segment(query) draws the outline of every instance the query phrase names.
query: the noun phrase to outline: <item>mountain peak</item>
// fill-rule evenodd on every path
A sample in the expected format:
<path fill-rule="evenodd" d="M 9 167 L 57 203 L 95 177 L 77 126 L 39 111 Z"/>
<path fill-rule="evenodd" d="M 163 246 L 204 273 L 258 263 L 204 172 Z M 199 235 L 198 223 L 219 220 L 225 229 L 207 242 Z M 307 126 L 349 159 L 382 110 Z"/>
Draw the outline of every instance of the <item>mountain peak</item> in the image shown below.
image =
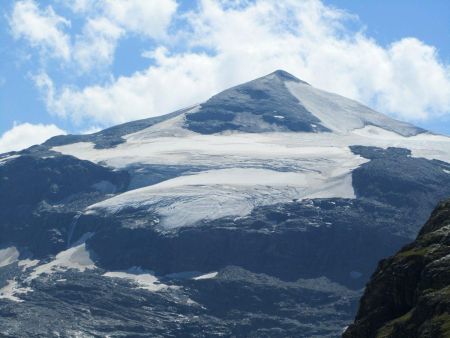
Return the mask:
<path fill-rule="evenodd" d="M 258 132 L 290 131 L 299 132 L 318 132 L 329 131 L 329 129 L 321 125 L 319 119 L 306 110 L 290 92 L 286 85 L 288 83 L 310 85 L 285 71 L 277 69 L 275 72 L 240 85 L 230 88 L 218 94 L 201 104 L 198 110 L 186 115 L 186 128 L 204 134 L 211 134 L 225 131 Z"/>
<path fill-rule="evenodd" d="M 335 132 L 345 134 L 354 130 L 370 125 L 405 136 L 410 136 L 425 131 L 408 124 L 391 118 L 375 111 L 357 102 L 344 97 L 317 89 L 287 72 L 283 70 L 276 70 L 270 74 L 231 88 L 219 93 L 200 105 L 199 109 L 187 114 L 185 128 L 201 134 L 210 134 L 228 131 L 237 131 L 254 133 L 259 132 Z"/>
<path fill-rule="evenodd" d="M 311 133 L 332 132 L 344 134 L 363 128 L 368 125 L 373 126 L 405 136 L 410 136 L 425 132 L 426 131 L 404 122 L 398 121 L 375 111 L 357 102 L 344 97 L 317 89 L 284 70 L 277 70 L 269 74 L 253 80 L 222 91 L 194 108 L 190 107 L 165 115 L 127 123 L 109 128 L 91 135 L 68 135 L 54 137 L 46 142 L 46 146 L 55 146 L 85 141 L 94 142 L 97 148 L 108 148 L 124 142 L 123 136 L 136 132 L 176 117 L 180 115 L 184 115 L 182 128 L 202 134 L 212 134 L 224 132 L 242 132 L 251 133 L 274 132 L 307 132 Z"/>
<path fill-rule="evenodd" d="M 266 76 L 270 76 L 273 75 L 282 80 L 287 81 L 301 82 L 306 83 L 306 82 L 301 80 L 288 72 L 280 69 L 277 70 L 273 72 Z"/>

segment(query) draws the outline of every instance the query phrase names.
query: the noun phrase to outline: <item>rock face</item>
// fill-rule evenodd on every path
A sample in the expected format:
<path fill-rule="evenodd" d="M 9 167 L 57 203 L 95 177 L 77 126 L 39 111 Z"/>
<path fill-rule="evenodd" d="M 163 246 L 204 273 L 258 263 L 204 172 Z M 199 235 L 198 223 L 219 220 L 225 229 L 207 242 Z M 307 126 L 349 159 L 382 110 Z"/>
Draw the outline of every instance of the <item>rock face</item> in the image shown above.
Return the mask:
<path fill-rule="evenodd" d="M 361 301 L 355 322 L 344 332 L 344 337 L 450 337 L 450 200 L 440 204 L 434 211 L 414 242 L 403 247 L 395 256 L 381 261 L 376 271 L 370 280 Z"/>
<path fill-rule="evenodd" d="M 380 259 L 392 254 L 415 237 L 437 202 L 450 194 L 450 137 L 432 134 L 374 111 L 354 101 L 319 90 L 283 71 L 276 72 L 219 93 L 204 103 L 163 116 L 126 123 L 89 135 L 59 136 L 26 150 L 0 155 L 0 328 L 3 335 L 14 337 L 45 336 L 151 336 L 338 337 L 354 317 L 361 292 Z"/>
<path fill-rule="evenodd" d="M 329 131 L 329 129 L 321 125 L 319 119 L 312 114 L 303 106 L 298 104 L 298 101 L 283 84 L 286 80 L 298 83 L 306 83 L 283 71 L 277 71 L 271 76 L 234 87 L 214 96 L 202 105 L 199 110 L 186 116 L 186 125 L 188 129 L 204 134 L 209 134 L 231 130 L 237 130 L 246 132 L 289 131 L 318 132 Z"/>

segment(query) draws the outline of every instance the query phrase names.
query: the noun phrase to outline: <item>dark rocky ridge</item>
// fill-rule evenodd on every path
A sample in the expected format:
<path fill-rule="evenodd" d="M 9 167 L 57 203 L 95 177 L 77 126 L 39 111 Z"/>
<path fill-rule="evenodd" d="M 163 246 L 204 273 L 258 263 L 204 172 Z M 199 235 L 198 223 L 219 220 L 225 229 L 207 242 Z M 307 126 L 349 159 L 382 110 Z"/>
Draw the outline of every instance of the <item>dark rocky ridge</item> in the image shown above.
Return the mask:
<path fill-rule="evenodd" d="M 450 199 L 439 205 L 432 214 L 430 219 L 421 230 L 416 240 L 399 251 L 395 256 L 381 261 L 376 271 L 372 277 L 361 300 L 360 307 L 354 324 L 349 327 L 344 334 L 344 338 L 357 337 L 425 337 L 450 337 Z"/>
<path fill-rule="evenodd" d="M 241 219 L 225 218 L 178 230 L 172 233 L 163 233 L 152 224 L 152 215 L 134 210 L 128 210 L 110 217 L 82 216 L 78 221 L 76 238 L 86 232 L 96 232 L 95 236 L 88 240 L 87 244 L 98 256 L 98 265 L 110 270 L 119 270 L 128 268 L 130 264 L 153 270 L 158 274 L 162 275 L 183 271 L 215 271 L 230 265 L 236 265 L 257 273 L 264 273 L 288 281 L 294 281 L 300 278 L 316 278 L 324 276 L 347 287 L 357 289 L 362 287 L 381 256 L 385 253 L 392 253 L 408 240 L 404 237 L 392 234 L 385 229 L 380 230 L 382 224 L 388 225 L 397 217 L 395 209 L 371 203 L 340 199 L 323 199 L 256 208 L 248 217 Z M 370 213 L 377 210 L 377 219 Z"/>
<path fill-rule="evenodd" d="M 82 273 L 74 271 L 59 272 L 43 279 L 35 280 L 32 285 L 34 291 L 21 295 L 23 302 L 18 303 L 0 299 L 0 325 L 2 337 L 26 338 L 31 337 L 84 337 L 199 337 L 277 337 L 281 336 L 310 337 L 338 337 L 355 310 L 359 293 L 330 282 L 325 278 L 287 282 L 262 274 L 256 274 L 237 267 L 225 267 L 215 278 L 202 280 L 183 278 L 166 277 L 163 282 L 175 288 L 154 292 L 138 288 L 131 282 L 123 279 L 102 277 L 103 270 L 89 271 Z M 17 274 L 10 265 L 8 269 L 0 268 L 0 282 Z"/>
<path fill-rule="evenodd" d="M 450 164 L 436 160 L 428 160 L 424 158 L 415 158 L 411 156 L 411 151 L 407 149 L 391 147 L 384 149 L 375 147 L 351 146 L 352 152 L 371 160 L 352 171 L 353 186 L 358 199 L 366 199 L 388 205 L 396 209 L 398 213 L 403 213 L 404 223 L 391 223 L 398 234 L 414 239 L 422 224 L 426 222 L 436 203 L 450 195 L 450 177 L 445 170 L 450 171 Z"/>
<path fill-rule="evenodd" d="M 232 88 L 226 90 L 216 95 L 201 105 L 199 110 L 186 115 L 186 128 L 202 134 L 211 134 L 231 130 L 247 132 L 260 132 L 280 130 L 285 131 L 320 132 L 329 131 L 326 127 L 322 126 L 319 119 L 306 110 L 284 85 L 284 81 L 302 82 L 298 79 L 283 71 L 279 70 L 269 75 Z"/>
<path fill-rule="evenodd" d="M 53 137 L 46 141 L 43 145 L 45 148 L 49 149 L 56 146 L 60 146 L 80 142 L 91 142 L 95 144 L 95 148 L 98 149 L 112 148 L 126 141 L 121 137 L 128 134 L 134 133 L 179 115 L 190 109 L 191 108 L 187 108 L 176 111 L 172 113 L 160 116 L 129 122 L 115 126 L 106 129 L 92 134 L 82 135 L 62 135 Z"/>
<path fill-rule="evenodd" d="M 46 257 L 50 254 L 55 254 L 66 248 L 69 228 L 73 218 L 77 213 L 89 205 L 104 199 L 111 194 L 123 192 L 128 186 L 130 181 L 129 174 L 124 171 L 117 171 L 106 168 L 88 161 L 83 161 L 71 156 L 66 156 L 56 153 L 48 157 L 39 157 L 24 151 L 21 156 L 0 165 L 0 246 L 14 245 L 21 248 L 21 252 L 29 252 L 36 258 Z"/>

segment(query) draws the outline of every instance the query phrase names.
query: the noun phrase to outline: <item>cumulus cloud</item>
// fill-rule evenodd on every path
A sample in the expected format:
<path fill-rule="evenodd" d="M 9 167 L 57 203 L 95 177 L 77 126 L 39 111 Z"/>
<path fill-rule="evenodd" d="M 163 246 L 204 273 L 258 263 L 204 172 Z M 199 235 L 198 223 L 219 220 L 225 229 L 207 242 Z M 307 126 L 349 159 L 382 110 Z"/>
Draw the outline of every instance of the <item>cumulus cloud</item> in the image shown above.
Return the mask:
<path fill-rule="evenodd" d="M 68 36 L 64 31 L 65 27 L 70 26 L 70 21 L 56 14 L 51 6 L 43 10 L 39 8 L 34 0 L 16 1 L 10 18 L 9 18 L 11 30 L 15 38 L 22 38 L 27 40 L 32 46 L 42 48 L 53 55 L 66 60 L 70 59 L 70 40 Z"/>
<path fill-rule="evenodd" d="M 87 2 L 83 0 L 73 0 L 66 3 L 73 12 L 82 14 L 87 17 L 82 33 L 76 36 L 73 48 L 73 59 L 81 67 L 80 71 L 85 72 L 100 67 L 106 67 L 112 64 L 116 48 L 120 39 L 131 34 L 142 36 L 148 39 L 162 39 L 166 37 L 166 32 L 170 24 L 173 15 L 176 11 L 177 5 L 176 0 L 161 0 L 157 1 L 137 0 L 100 0 Z"/>
<path fill-rule="evenodd" d="M 0 153 L 2 153 L 24 149 L 33 145 L 42 143 L 51 137 L 58 135 L 66 134 L 67 133 L 53 124 L 43 125 L 45 124 L 37 124 L 24 123 L 20 124 L 15 124 L 12 129 L 8 130 L 0 136 Z"/>
<path fill-rule="evenodd" d="M 104 68 L 112 64 L 114 58 L 114 54 L 120 38 L 130 34 L 140 35 L 150 39 L 163 39 L 166 35 L 166 31 L 176 10 L 177 5 L 175 0 L 161 0 L 157 1 L 137 0 L 100 0 L 88 2 L 80 0 L 75 0 L 67 3 L 72 10 L 77 13 L 82 13 L 88 16 L 82 33 L 77 36 L 73 48 L 73 57 L 79 66 L 81 71 L 85 72 L 95 68 L 102 67 Z"/>
<path fill-rule="evenodd" d="M 93 9 L 94 4 L 95 6 L 95 1 L 91 0 L 57 0 L 57 2 L 65 4 L 68 7 L 74 12 L 76 13 L 83 14 Z"/>
<path fill-rule="evenodd" d="M 103 17 L 93 19 L 89 19 L 83 29 L 83 34 L 77 37 L 77 40 L 73 49 L 73 54 L 82 71 L 87 71 L 95 67 L 108 65 L 113 62 L 114 53 L 119 39 L 124 33 L 122 29 L 108 19 Z"/>
<path fill-rule="evenodd" d="M 139 0 L 103 0 L 102 5 L 105 15 L 128 31 L 146 35 L 152 38 L 160 38 L 165 36 L 173 14 L 176 12 L 177 4 L 175 0 L 161 0 L 157 1 Z"/>
<path fill-rule="evenodd" d="M 446 114 L 450 115 L 450 67 L 440 62 L 435 48 L 427 45 L 416 39 L 412 38 L 405 38 L 391 45 L 388 51 L 390 71 L 386 80 L 385 89 L 379 89 L 382 93 L 379 98 L 379 105 L 380 109 L 396 113 L 400 116 L 406 118 L 411 117 L 424 120 L 428 118 Z"/>
<path fill-rule="evenodd" d="M 177 109 L 205 99 L 220 88 L 214 76 L 208 80 L 203 77 L 204 72 L 209 70 L 212 75 L 217 71 L 215 63 L 206 54 L 189 54 L 173 57 L 166 55 L 163 49 L 152 54 L 159 66 L 149 68 L 143 72 L 137 72 L 131 77 L 120 77 L 103 86 L 90 86 L 80 90 L 74 90 L 68 86 L 58 90 L 47 74 L 43 73 L 35 77 L 36 84 L 45 94 L 45 100 L 50 111 L 59 116 L 72 119 L 75 123 L 81 125 L 84 120 L 97 125 L 105 125 L 124 122 L 154 115 L 159 115 L 163 112 L 172 111 Z"/>
<path fill-rule="evenodd" d="M 56 0 L 71 9 L 74 13 L 88 15 L 89 17 L 104 18 L 121 27 L 128 32 L 140 34 L 152 38 L 158 38 L 165 37 L 167 29 L 170 24 L 171 20 L 177 9 L 177 4 L 176 0 L 160 0 L 156 1 L 140 0 Z"/>
<path fill-rule="evenodd" d="M 446 115 L 450 112 L 450 67 L 440 61 L 434 48 L 414 38 L 405 38 L 383 47 L 362 30 L 353 29 L 357 19 L 348 13 L 325 5 L 319 0 L 294 1 L 290 0 L 279 2 L 267 0 L 247 1 L 224 1 L 202 0 L 197 8 L 184 15 L 177 31 L 172 32 L 172 38 L 184 41 L 185 48 L 181 51 L 162 41 L 158 47 L 143 54 L 154 62 L 147 69 L 128 76 L 120 76 L 104 84 L 77 88 L 66 86 L 55 86 L 44 73 L 36 83 L 44 90 L 49 111 L 80 123 L 86 121 L 100 125 L 107 125 L 144 117 L 159 115 L 203 100 L 222 89 L 271 72 L 276 69 L 284 69 L 319 88 L 338 93 L 365 103 L 381 111 L 406 120 L 415 121 Z M 124 23 L 136 19 L 127 16 L 135 12 L 132 1 L 110 2 L 110 6 L 126 6 L 121 9 L 107 9 L 108 19 L 127 29 L 136 31 L 142 29 Z M 168 19 L 160 27 L 168 27 Z M 175 6 L 166 12 L 174 11 Z"/>
<path fill-rule="evenodd" d="M 98 0 L 92 1 L 80 0 L 60 1 L 75 13 L 83 15 L 86 19 L 81 33 L 72 35 L 67 30 L 70 26 L 70 21 L 56 13 L 52 6 L 41 9 L 35 0 L 21 0 L 14 5 L 9 21 L 12 33 L 17 39 L 22 38 L 28 41 L 30 45 L 49 52 L 46 56 L 62 58 L 67 64 L 71 63 L 75 65 L 80 73 L 86 72 L 98 67 L 106 67 L 112 64 L 119 39 L 129 34 L 140 35 L 150 39 L 163 39 L 166 35 L 166 31 L 177 8 L 176 0 L 161 0 L 157 1 L 137 0 Z"/>

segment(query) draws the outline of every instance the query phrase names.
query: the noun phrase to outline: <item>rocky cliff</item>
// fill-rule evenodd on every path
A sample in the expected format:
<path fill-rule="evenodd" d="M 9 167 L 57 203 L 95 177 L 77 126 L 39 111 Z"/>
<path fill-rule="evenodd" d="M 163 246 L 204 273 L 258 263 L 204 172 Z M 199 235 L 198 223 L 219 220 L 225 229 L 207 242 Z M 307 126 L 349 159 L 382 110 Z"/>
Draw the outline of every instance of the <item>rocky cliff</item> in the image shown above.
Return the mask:
<path fill-rule="evenodd" d="M 395 256 L 381 261 L 376 271 L 372 277 L 361 300 L 360 307 L 354 323 L 344 332 L 344 337 L 450 337 L 450 199 L 438 205 L 414 242 L 401 249 Z"/>

